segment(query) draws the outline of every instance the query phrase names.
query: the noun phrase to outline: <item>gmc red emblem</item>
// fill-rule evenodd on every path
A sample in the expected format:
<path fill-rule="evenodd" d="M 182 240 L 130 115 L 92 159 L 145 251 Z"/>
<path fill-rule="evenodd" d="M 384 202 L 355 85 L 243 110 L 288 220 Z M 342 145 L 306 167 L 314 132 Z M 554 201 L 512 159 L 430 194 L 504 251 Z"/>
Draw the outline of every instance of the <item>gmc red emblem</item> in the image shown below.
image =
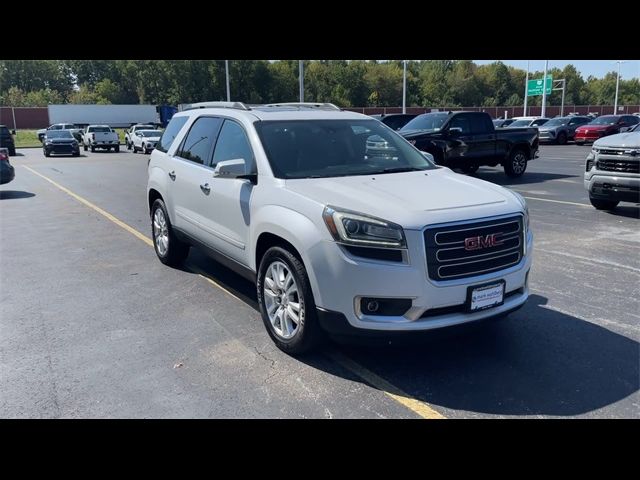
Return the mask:
<path fill-rule="evenodd" d="M 496 233 L 484 236 L 479 236 L 466 238 L 464 242 L 465 246 L 465 250 L 470 251 L 498 246 L 504 243 L 496 238 L 502 234 L 502 232 Z"/>

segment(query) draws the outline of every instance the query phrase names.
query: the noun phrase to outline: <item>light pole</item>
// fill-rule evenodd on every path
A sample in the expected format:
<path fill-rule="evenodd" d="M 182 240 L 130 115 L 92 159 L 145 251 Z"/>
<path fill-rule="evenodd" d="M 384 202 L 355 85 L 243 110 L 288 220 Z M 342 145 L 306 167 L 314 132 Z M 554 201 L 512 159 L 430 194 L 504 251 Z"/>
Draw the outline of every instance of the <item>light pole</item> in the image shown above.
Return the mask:
<path fill-rule="evenodd" d="M 229 69 L 229 64 L 228 60 L 225 60 L 226 81 L 226 85 L 227 101 L 230 102 L 230 88 Z"/>
<path fill-rule="evenodd" d="M 528 93 L 529 70 L 530 68 L 530 61 L 527 61 L 527 67 L 525 83 L 524 105 L 524 107 L 523 116 L 527 116 Z"/>
<path fill-rule="evenodd" d="M 543 78 L 543 93 L 542 102 L 541 117 L 545 118 L 546 110 L 546 82 L 548 66 L 548 60 L 545 61 L 545 66 Z"/>
<path fill-rule="evenodd" d="M 299 60 L 299 100 L 302 104 L 304 101 L 304 69 L 303 60 Z"/>
<path fill-rule="evenodd" d="M 616 115 L 618 110 L 618 97 L 619 89 L 620 71 L 621 65 L 622 63 L 626 63 L 626 61 L 615 61 L 618 65 L 617 79 L 616 84 L 615 98 L 614 105 L 614 110 L 613 114 Z"/>
<path fill-rule="evenodd" d="M 407 65 L 407 61 L 403 59 L 403 87 L 402 108 L 402 113 L 406 115 L 406 87 Z"/>

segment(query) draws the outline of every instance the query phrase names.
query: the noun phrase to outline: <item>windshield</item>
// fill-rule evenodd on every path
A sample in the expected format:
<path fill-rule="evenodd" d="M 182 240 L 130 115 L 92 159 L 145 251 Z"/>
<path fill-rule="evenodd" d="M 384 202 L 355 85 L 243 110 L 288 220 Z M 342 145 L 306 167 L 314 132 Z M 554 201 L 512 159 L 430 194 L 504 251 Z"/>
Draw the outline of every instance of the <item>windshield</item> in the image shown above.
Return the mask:
<path fill-rule="evenodd" d="M 416 117 L 407 123 L 400 131 L 413 130 L 439 130 L 448 117 L 449 113 L 430 113 L 428 114 L 423 114 Z"/>
<path fill-rule="evenodd" d="M 594 120 L 589 124 L 594 125 L 611 125 L 616 123 L 618 119 L 618 117 L 614 116 L 604 116 L 598 118 Z"/>
<path fill-rule="evenodd" d="M 528 127 L 532 122 L 532 120 L 517 120 L 508 125 L 510 127 Z"/>
<path fill-rule="evenodd" d="M 53 138 L 74 138 L 69 130 L 51 130 L 46 133 L 46 138 L 50 139 Z"/>
<path fill-rule="evenodd" d="M 434 169 L 435 165 L 399 135 L 377 120 L 344 120 L 264 121 L 255 124 L 275 176 L 279 178 L 294 179 L 363 175 Z"/>
<path fill-rule="evenodd" d="M 90 127 L 88 130 L 88 132 L 109 132 L 112 130 L 108 127 Z"/>
<path fill-rule="evenodd" d="M 140 136 L 147 137 L 158 137 L 162 135 L 162 132 L 158 130 L 142 130 L 137 132 Z"/>
<path fill-rule="evenodd" d="M 550 120 L 543 126 L 547 127 L 551 127 L 555 126 L 566 125 L 570 119 L 568 118 L 555 118 Z"/>

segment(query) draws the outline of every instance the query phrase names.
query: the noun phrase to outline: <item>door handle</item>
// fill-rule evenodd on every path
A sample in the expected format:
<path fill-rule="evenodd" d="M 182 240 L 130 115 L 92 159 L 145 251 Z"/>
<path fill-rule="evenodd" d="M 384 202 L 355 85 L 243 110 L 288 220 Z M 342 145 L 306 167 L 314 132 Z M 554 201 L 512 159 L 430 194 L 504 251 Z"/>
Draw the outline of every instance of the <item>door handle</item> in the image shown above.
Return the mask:
<path fill-rule="evenodd" d="M 203 193 L 207 194 L 207 195 L 209 194 L 211 189 L 208 183 L 204 183 L 206 184 L 201 184 L 200 187 Z"/>
<path fill-rule="evenodd" d="M 172 171 L 168 173 L 168 175 L 171 179 L 171 180 L 175 181 L 176 177 L 175 171 Z"/>

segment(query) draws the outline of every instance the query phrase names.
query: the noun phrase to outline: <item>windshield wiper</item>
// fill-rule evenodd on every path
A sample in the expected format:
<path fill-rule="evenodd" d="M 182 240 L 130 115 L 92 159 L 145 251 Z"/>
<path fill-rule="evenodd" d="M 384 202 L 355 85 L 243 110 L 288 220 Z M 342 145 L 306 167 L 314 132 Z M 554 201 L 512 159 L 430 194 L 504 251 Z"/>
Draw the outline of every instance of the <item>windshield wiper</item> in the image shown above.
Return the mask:
<path fill-rule="evenodd" d="M 390 167 L 384 169 L 379 172 L 372 172 L 375 173 L 397 173 L 404 172 L 417 171 L 421 171 L 425 170 L 424 168 L 412 167 Z"/>

